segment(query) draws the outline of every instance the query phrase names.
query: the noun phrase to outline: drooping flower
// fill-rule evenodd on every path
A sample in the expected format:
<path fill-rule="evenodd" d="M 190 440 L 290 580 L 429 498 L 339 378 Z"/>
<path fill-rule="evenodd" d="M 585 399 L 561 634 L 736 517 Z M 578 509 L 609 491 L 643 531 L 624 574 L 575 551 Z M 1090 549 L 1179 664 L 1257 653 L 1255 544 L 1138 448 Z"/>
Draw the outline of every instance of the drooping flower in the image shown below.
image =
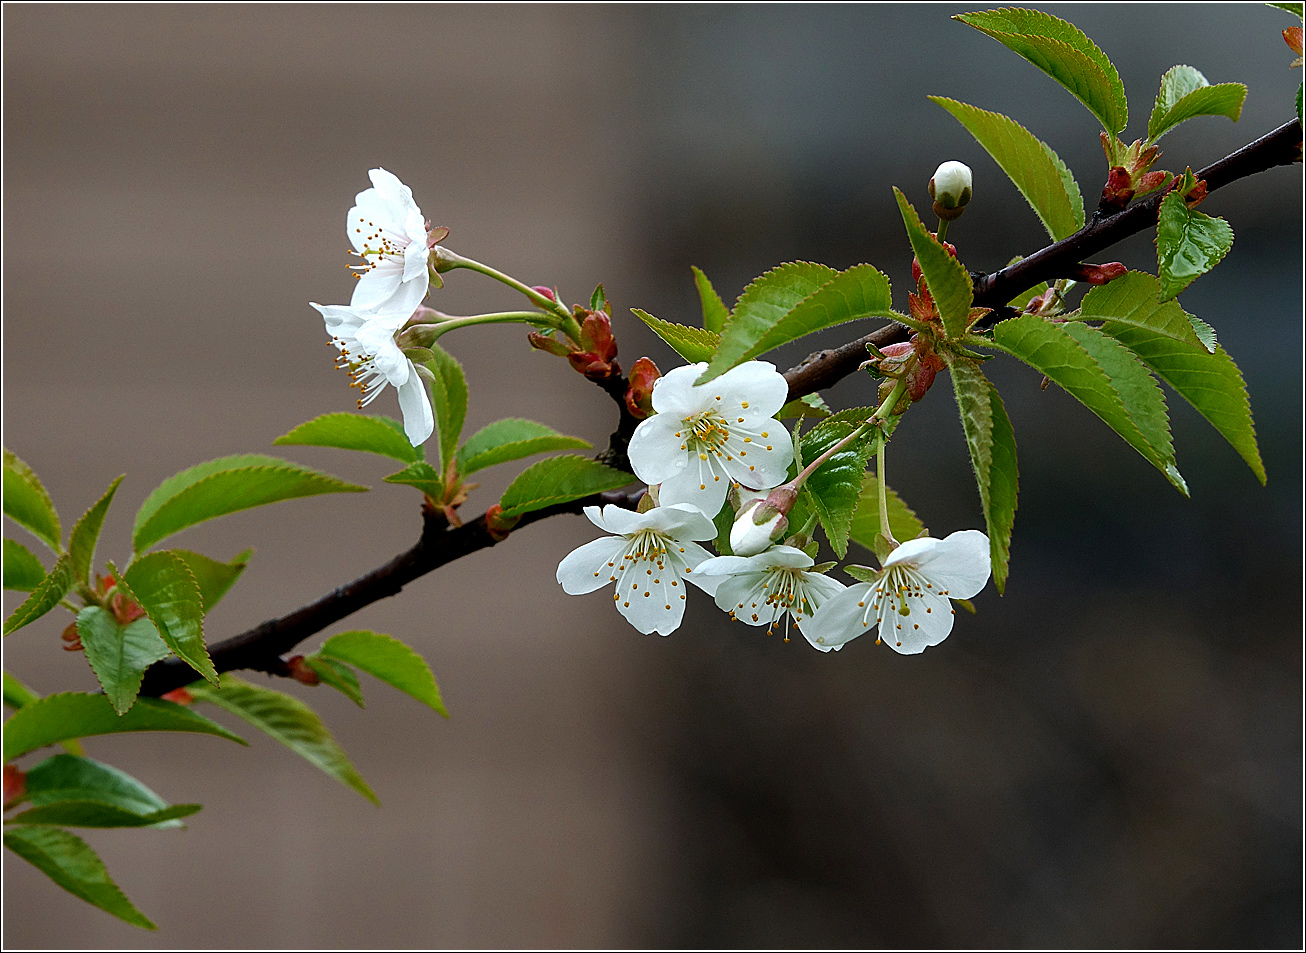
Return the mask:
<path fill-rule="evenodd" d="M 341 351 L 336 364 L 350 373 L 352 387 L 359 388 L 358 408 L 366 407 L 389 383 L 396 388 L 403 417 L 405 432 L 413 447 L 424 443 L 434 431 L 434 417 L 427 388 L 412 362 L 408 359 L 395 341 L 395 335 L 411 314 L 397 311 L 370 312 L 351 306 L 327 306 L 311 303 L 322 315 L 333 344 Z"/>
<path fill-rule="evenodd" d="M 616 582 L 614 598 L 617 609 L 640 632 L 668 635 L 681 625 L 686 601 L 686 580 L 712 594 L 721 580 L 700 578 L 697 569 L 711 555 L 694 541 L 711 539 L 717 534 L 711 520 L 694 507 L 683 504 L 656 506 L 641 514 L 614 505 L 585 507 L 584 513 L 597 527 L 613 535 L 588 542 L 566 556 L 558 566 L 557 579 L 567 594 L 585 594 Z"/>
<path fill-rule="evenodd" d="M 347 217 L 348 237 L 363 263 L 354 267 L 358 279 L 351 300 L 351 306 L 362 311 L 403 311 L 406 319 L 425 298 L 429 284 L 428 261 L 429 248 L 427 224 L 408 187 L 390 172 L 377 167 L 368 173 L 374 187 L 358 193 Z"/>
<path fill-rule="evenodd" d="M 653 415 L 637 425 L 627 451 L 634 473 L 650 485 L 659 484 L 661 504 L 688 503 L 701 509 L 710 519 L 720 510 L 732 480 L 749 489 L 769 489 L 783 482 L 794 456 L 790 435 L 773 416 L 785 404 L 789 385 L 770 363 L 750 360 L 702 386 L 693 384 L 708 366 L 703 363 L 676 368 L 654 382 L 652 397 Z"/>
<path fill-rule="evenodd" d="M 736 619 L 750 625 L 768 627 L 768 632 L 786 616 L 790 617 L 805 634 L 814 614 L 823 603 L 845 590 L 845 586 L 814 569 L 814 559 L 801 550 L 787 545 L 776 545 L 759 554 L 751 556 L 718 556 L 700 565 L 697 571 L 703 577 L 718 577 L 722 580 L 714 595 L 717 605 Z"/>
<path fill-rule="evenodd" d="M 967 530 L 954 533 L 942 540 L 927 537 L 917 538 L 900 545 L 885 559 L 883 568 L 868 582 L 856 583 L 825 603 L 805 633 L 814 646 L 823 651 L 841 648 L 845 643 L 878 625 L 880 639 L 900 654 L 917 654 L 945 639 L 952 629 L 955 611 L 950 599 L 968 599 L 979 593 L 987 583 L 991 570 L 989 538 L 978 530 Z"/>

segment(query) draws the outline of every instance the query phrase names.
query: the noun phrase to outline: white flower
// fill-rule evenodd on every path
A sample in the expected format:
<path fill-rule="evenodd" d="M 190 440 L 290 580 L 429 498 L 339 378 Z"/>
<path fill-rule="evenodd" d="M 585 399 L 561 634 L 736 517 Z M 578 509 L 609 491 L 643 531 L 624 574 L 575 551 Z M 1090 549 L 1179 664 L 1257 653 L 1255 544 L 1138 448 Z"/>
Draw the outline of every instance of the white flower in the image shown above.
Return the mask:
<path fill-rule="evenodd" d="M 760 510 L 765 504 L 768 494 L 762 492 L 742 505 L 730 530 L 729 539 L 731 552 L 738 556 L 750 556 L 759 554 L 771 546 L 774 541 L 784 534 L 788 526 L 787 516 L 774 506 Z M 758 522 L 759 514 L 763 519 Z"/>
<path fill-rule="evenodd" d="M 800 549 L 778 544 L 755 556 L 718 556 L 697 567 L 703 577 L 725 577 L 714 593 L 717 605 L 736 619 L 751 625 L 772 627 L 788 614 L 804 632 L 816 611 L 824 602 L 846 589 L 842 584 L 818 572 L 810 571 L 815 561 Z"/>
<path fill-rule="evenodd" d="M 968 599 L 982 591 L 990 576 L 990 547 L 988 537 L 978 530 L 966 530 L 953 533 L 943 540 L 925 537 L 904 542 L 890 554 L 872 582 L 855 584 L 825 603 L 806 634 L 815 647 L 825 652 L 837 648 L 878 624 L 880 638 L 901 654 L 916 654 L 944 640 L 951 631 L 955 612 L 949 599 Z"/>
<path fill-rule="evenodd" d="M 415 367 L 395 342 L 395 334 L 407 320 L 412 312 L 394 311 L 374 313 L 351 306 L 327 306 L 311 303 L 322 315 L 333 343 L 341 352 L 337 365 L 351 373 L 351 386 L 359 389 L 358 408 L 366 407 L 389 383 L 396 387 L 404 421 L 405 432 L 413 447 L 424 443 L 434 431 L 434 418 L 427 388 Z"/>
<path fill-rule="evenodd" d="M 367 311 L 405 311 L 405 317 L 410 316 L 426 295 L 429 283 L 428 264 L 428 233 L 424 217 L 413 199 L 411 190 L 389 171 L 378 168 L 368 172 L 374 187 L 358 193 L 347 217 L 348 237 L 364 263 L 355 267 L 360 274 L 351 299 L 351 307 Z"/>
<path fill-rule="evenodd" d="M 948 161 L 940 164 L 929 183 L 929 192 L 932 198 L 947 210 L 967 205 L 971 199 L 972 185 L 972 171 L 966 164 L 956 161 Z"/>
<path fill-rule="evenodd" d="M 695 569 L 711 555 L 693 540 L 708 540 L 717 535 L 713 522 L 694 507 L 682 504 L 656 507 L 641 514 L 614 505 L 585 507 L 585 515 L 599 528 L 614 535 L 586 543 L 566 556 L 558 566 L 557 579 L 569 595 L 590 593 L 615 581 L 614 601 L 619 612 L 641 633 L 671 634 L 680 624 L 684 613 L 686 580 L 713 594 L 720 579 L 700 579 Z"/>
<path fill-rule="evenodd" d="M 788 384 L 771 363 L 750 361 L 699 387 L 693 384 L 708 366 L 702 363 L 674 369 L 655 382 L 651 402 L 656 413 L 639 424 L 629 444 L 628 456 L 635 474 L 649 485 L 660 484 L 661 504 L 688 503 L 701 509 L 709 518 L 718 514 L 732 480 L 750 489 L 769 489 L 783 482 L 793 458 L 792 441 L 786 429 L 773 418 L 787 400 Z"/>

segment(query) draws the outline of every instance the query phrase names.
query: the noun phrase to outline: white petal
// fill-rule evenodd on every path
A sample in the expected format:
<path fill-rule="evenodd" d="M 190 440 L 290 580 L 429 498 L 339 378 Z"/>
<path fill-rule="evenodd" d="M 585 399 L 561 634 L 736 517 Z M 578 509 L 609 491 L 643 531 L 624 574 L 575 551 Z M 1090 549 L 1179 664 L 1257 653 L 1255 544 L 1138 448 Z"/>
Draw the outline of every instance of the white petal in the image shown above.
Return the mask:
<path fill-rule="evenodd" d="M 765 573 L 745 573 L 728 577 L 722 582 L 715 595 L 715 600 L 719 608 L 733 615 L 737 620 L 756 626 L 769 625 L 774 622 L 778 614 L 775 607 L 766 604 L 764 589 Z"/>
<path fill-rule="evenodd" d="M 814 559 L 801 550 L 787 545 L 775 545 L 762 553 L 750 558 L 758 568 L 773 567 L 800 569 L 805 569 L 814 565 Z"/>
<path fill-rule="evenodd" d="M 612 504 L 604 505 L 600 518 L 593 521 L 601 528 L 608 532 L 618 536 L 624 536 L 632 534 L 648 527 L 650 522 L 647 513 L 643 514 Z"/>
<path fill-rule="evenodd" d="M 706 395 L 706 389 L 695 389 L 692 384 L 707 368 L 708 364 L 702 362 L 676 368 L 654 381 L 651 400 L 654 409 L 658 414 L 667 413 L 682 418 L 707 409 L 707 404 L 711 399 L 711 395 Z"/>
<path fill-rule="evenodd" d="M 333 305 L 325 306 L 310 301 L 310 305 L 319 311 L 323 317 L 327 332 L 334 337 L 338 337 L 348 341 L 353 341 L 356 331 L 366 323 L 366 319 L 350 306 Z"/>
<path fill-rule="evenodd" d="M 396 295 L 402 283 L 402 264 L 385 259 L 377 261 L 376 267 L 368 270 L 356 281 L 351 300 L 351 306 L 360 310 L 389 310 L 390 299 Z"/>
<path fill-rule="evenodd" d="M 921 594 L 908 596 L 904 599 L 901 594 L 886 593 L 880 608 L 880 638 L 899 654 L 918 654 L 944 640 L 953 628 L 954 611 L 949 600 L 925 589 Z M 909 614 L 903 615 L 899 609 L 905 604 Z"/>
<path fill-rule="evenodd" d="M 697 568 L 705 562 L 713 558 L 707 550 L 693 542 L 685 541 L 680 545 L 685 549 L 683 553 L 676 553 L 677 561 L 682 564 L 681 574 L 684 579 L 711 595 L 715 595 L 725 576 L 708 576 L 700 573 Z"/>
<path fill-rule="evenodd" d="M 430 438 L 434 430 L 434 419 L 428 392 L 422 379 L 408 361 L 409 374 L 406 381 L 397 387 L 399 403 L 402 411 L 405 433 L 413 446 L 419 446 Z"/>
<path fill-rule="evenodd" d="M 662 504 L 648 511 L 645 515 L 648 519 L 647 525 L 677 539 L 684 540 L 707 540 L 716 538 L 716 529 L 711 519 L 700 510 L 688 504 Z"/>
<path fill-rule="evenodd" d="M 568 554 L 559 564 L 556 575 L 557 580 L 568 594 L 585 594 L 596 590 L 612 582 L 616 560 L 625 550 L 625 541 L 616 537 L 604 537 L 585 544 Z"/>
<path fill-rule="evenodd" d="M 736 402 L 728 410 L 732 412 L 741 408 L 766 417 L 772 417 L 787 402 L 788 384 L 772 363 L 761 361 L 750 361 L 733 368 L 707 385 L 720 388 L 724 398 Z"/>
<path fill-rule="evenodd" d="M 987 584 L 991 570 L 990 543 L 986 534 L 976 530 L 964 530 L 951 534 L 926 553 L 915 558 L 914 563 L 924 576 L 954 599 L 968 599 L 979 593 Z"/>
<path fill-rule="evenodd" d="M 754 573 L 764 571 L 765 567 L 754 562 L 755 557 L 731 556 L 714 556 L 695 568 L 696 573 L 706 576 L 730 576 L 745 573 Z"/>
<path fill-rule="evenodd" d="M 931 537 L 920 537 L 903 543 L 893 550 L 883 563 L 885 567 L 900 563 L 906 563 L 912 565 L 917 565 L 917 559 L 932 552 L 941 541 Z"/>
<path fill-rule="evenodd" d="M 429 252 L 425 244 L 424 229 L 422 235 L 414 241 L 410 242 L 404 253 L 404 262 L 403 281 L 409 281 L 418 278 L 425 274 L 428 266 Z M 422 228 L 420 214 L 412 213 L 418 220 L 418 228 Z M 411 216 L 408 226 L 411 230 L 413 224 Z"/>
<path fill-rule="evenodd" d="M 877 616 L 872 607 L 873 587 L 867 583 L 859 583 L 831 596 L 819 609 L 808 625 L 800 629 L 814 647 L 826 651 L 839 647 L 876 626 L 878 622 Z"/>
<path fill-rule="evenodd" d="M 731 459 L 723 461 L 723 465 L 730 478 L 746 487 L 755 489 L 772 488 L 785 482 L 793 457 L 792 440 L 787 430 L 779 423 L 769 418 L 754 430 L 744 430 L 741 425 L 737 435 L 734 429 L 727 444 Z"/>
<path fill-rule="evenodd" d="M 627 454 L 633 471 L 642 480 L 650 485 L 661 483 L 684 469 L 688 461 L 688 451 L 682 448 L 685 443 L 684 437 L 675 435 L 683 427 L 683 418 L 670 414 L 660 413 L 644 420 L 637 426 L 628 445 Z"/>
<path fill-rule="evenodd" d="M 662 481 L 659 490 L 659 499 L 663 505 L 687 504 L 705 513 L 719 513 L 723 504 L 729 487 L 729 479 L 713 479 L 712 475 L 702 474 L 698 466 L 691 466 Z"/>
<path fill-rule="evenodd" d="M 378 196 L 386 202 L 404 209 L 417 209 L 411 189 L 407 186 L 395 175 L 382 168 L 377 168 L 369 171 L 369 177 L 372 182 Z"/>

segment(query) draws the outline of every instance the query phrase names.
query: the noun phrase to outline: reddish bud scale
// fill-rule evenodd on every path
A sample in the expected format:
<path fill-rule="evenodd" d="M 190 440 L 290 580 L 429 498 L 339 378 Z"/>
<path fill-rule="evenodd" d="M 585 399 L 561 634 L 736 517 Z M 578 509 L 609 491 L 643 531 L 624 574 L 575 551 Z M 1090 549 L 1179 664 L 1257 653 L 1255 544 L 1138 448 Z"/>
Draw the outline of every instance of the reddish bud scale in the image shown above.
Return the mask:
<path fill-rule="evenodd" d="M 625 395 L 626 406 L 631 415 L 639 419 L 645 419 L 653 413 L 651 399 L 654 383 L 661 375 L 654 362 L 646 357 L 641 357 L 634 363 L 629 374 L 629 386 Z"/>
<path fill-rule="evenodd" d="M 1112 262 L 1099 265 L 1085 263 L 1075 266 L 1071 275 L 1075 280 L 1082 281 L 1095 286 L 1104 285 L 1126 274 L 1128 269 L 1125 265 L 1119 262 Z"/>
<path fill-rule="evenodd" d="M 501 504 L 492 504 L 485 513 L 485 522 L 488 534 L 496 543 L 504 540 L 519 521 L 520 517 L 503 517 Z"/>
<path fill-rule="evenodd" d="M 546 286 L 533 286 L 532 290 L 556 303 L 557 299 L 556 292 Z"/>
<path fill-rule="evenodd" d="M 194 702 L 194 696 L 185 688 L 177 688 L 161 695 L 160 698 L 164 700 L 183 705 L 188 705 Z"/>
<path fill-rule="evenodd" d="M 1303 55 L 1303 27 L 1297 26 L 1283 30 L 1282 34 L 1285 41 L 1292 51 L 1298 55 L 1299 57 Z"/>
<path fill-rule="evenodd" d="M 4 764 L 3 769 L 3 800 L 6 807 L 24 796 L 26 792 L 25 778 L 27 774 L 11 764 Z"/>
<path fill-rule="evenodd" d="M 290 677 L 303 684 L 313 686 L 320 683 L 320 678 L 312 669 L 305 660 L 303 655 L 297 655 L 287 660 Z"/>

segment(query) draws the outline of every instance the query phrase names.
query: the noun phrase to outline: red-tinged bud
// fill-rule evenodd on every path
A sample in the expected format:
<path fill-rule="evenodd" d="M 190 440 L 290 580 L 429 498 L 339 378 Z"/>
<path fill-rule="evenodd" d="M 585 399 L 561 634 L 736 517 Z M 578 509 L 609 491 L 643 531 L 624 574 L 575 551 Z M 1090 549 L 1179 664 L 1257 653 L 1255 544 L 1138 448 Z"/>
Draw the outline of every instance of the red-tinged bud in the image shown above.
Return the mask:
<path fill-rule="evenodd" d="M 297 655 L 287 660 L 290 677 L 303 684 L 313 686 L 320 683 L 320 679 L 316 672 L 309 666 L 302 655 Z"/>
<path fill-rule="evenodd" d="M 879 374 L 888 378 L 897 379 L 911 360 L 915 350 L 913 345 L 907 341 L 886 346 L 880 350 L 884 357 L 878 361 L 877 366 Z"/>
<path fill-rule="evenodd" d="M 1203 202 L 1207 196 L 1208 188 L 1205 179 L 1199 181 L 1183 195 L 1186 207 L 1190 209 L 1195 208 Z"/>
<path fill-rule="evenodd" d="M 556 303 L 557 299 L 556 291 L 545 286 L 533 286 L 532 290 Z"/>
<path fill-rule="evenodd" d="M 534 331 L 528 333 L 528 340 L 532 347 L 559 356 L 566 356 L 571 352 L 567 345 L 548 334 Z"/>
<path fill-rule="evenodd" d="M 581 344 L 604 362 L 610 362 L 617 356 L 617 345 L 612 334 L 610 317 L 604 311 L 586 311 L 580 309 L 585 315 L 581 323 Z"/>
<path fill-rule="evenodd" d="M 65 644 L 62 646 L 65 651 L 79 651 L 83 650 L 83 645 L 81 641 L 76 626 L 75 622 L 68 625 L 61 634 L 61 638 Z"/>
<path fill-rule="evenodd" d="M 1118 261 L 1099 265 L 1084 263 L 1076 265 L 1071 271 L 1070 277 L 1093 285 L 1103 285 L 1126 274 L 1128 270 L 1126 266 Z"/>
<path fill-rule="evenodd" d="M 1292 51 L 1300 57 L 1303 55 L 1303 28 L 1300 26 L 1295 26 L 1282 31 L 1283 38 Z M 1299 62 L 1292 65 L 1301 65 Z"/>
<path fill-rule="evenodd" d="M 195 697 L 185 687 L 172 690 L 160 696 L 161 699 L 183 705 L 190 705 L 195 701 Z"/>
<path fill-rule="evenodd" d="M 1136 184 L 1135 197 L 1150 193 L 1163 186 L 1170 178 L 1169 172 L 1161 170 L 1154 170 L 1139 177 Z"/>
<path fill-rule="evenodd" d="M 1124 208 L 1133 197 L 1135 191 L 1131 174 L 1122 166 L 1111 167 L 1106 183 L 1103 188 L 1101 200 L 1102 204 L 1115 208 Z"/>
<path fill-rule="evenodd" d="M 625 401 L 628 411 L 638 419 L 643 419 L 653 414 L 651 399 L 654 382 L 662 375 L 652 360 L 646 357 L 641 357 L 634 363 L 629 374 L 629 386 L 625 396 Z"/>
<path fill-rule="evenodd" d="M 500 504 L 492 504 L 485 513 L 485 521 L 488 534 L 496 543 L 504 540 L 519 521 L 520 516 L 506 517 L 502 516 L 502 508 Z"/>
<path fill-rule="evenodd" d="M 937 372 L 933 366 L 918 362 L 906 376 L 906 391 L 912 402 L 921 400 L 934 381 Z"/>
<path fill-rule="evenodd" d="M 23 797 L 26 792 L 26 773 L 11 764 L 4 764 L 3 769 L 3 801 L 6 808 Z"/>

